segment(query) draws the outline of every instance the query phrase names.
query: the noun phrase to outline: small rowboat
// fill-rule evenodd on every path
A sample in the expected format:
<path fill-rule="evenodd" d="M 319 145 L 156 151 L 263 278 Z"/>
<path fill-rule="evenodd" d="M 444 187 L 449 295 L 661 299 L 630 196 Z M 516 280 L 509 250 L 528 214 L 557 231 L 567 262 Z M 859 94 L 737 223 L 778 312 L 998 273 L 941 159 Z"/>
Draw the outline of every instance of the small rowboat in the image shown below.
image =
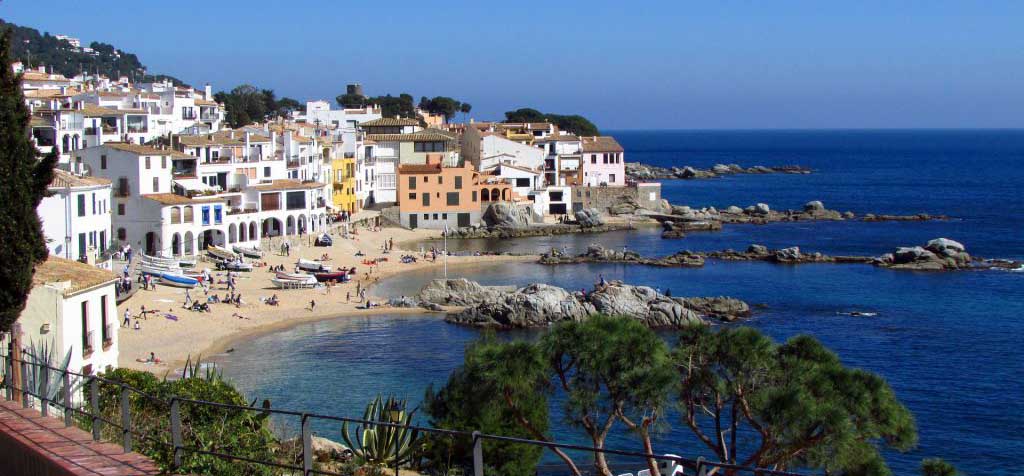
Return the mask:
<path fill-rule="evenodd" d="M 176 287 L 191 288 L 195 287 L 198 283 L 198 280 L 181 274 L 167 273 L 160 274 L 160 280 L 162 284 Z"/>
<path fill-rule="evenodd" d="M 253 265 L 250 263 L 246 263 L 239 261 L 222 261 L 218 264 L 218 268 L 230 271 L 242 271 L 249 272 L 253 270 Z"/>
<path fill-rule="evenodd" d="M 181 274 L 182 272 L 181 268 L 176 266 L 166 266 L 153 264 L 141 263 L 138 268 L 143 275 L 150 275 L 158 277 L 164 273 L 177 274 Z"/>
<path fill-rule="evenodd" d="M 276 278 L 280 280 L 286 280 L 307 281 L 311 275 L 307 274 L 290 273 L 280 272 L 276 272 Z"/>
<path fill-rule="evenodd" d="M 316 286 L 318 282 L 314 276 L 309 275 L 307 280 L 282 279 L 274 278 L 270 279 L 277 288 L 285 289 L 294 288 L 307 288 Z"/>
<path fill-rule="evenodd" d="M 257 248 L 253 247 L 247 247 L 236 245 L 235 244 L 232 248 L 233 251 L 242 255 L 248 257 L 256 259 L 261 258 L 263 254 L 262 251 Z"/>
<path fill-rule="evenodd" d="M 144 254 L 141 254 L 140 258 L 143 263 L 157 264 L 168 265 L 173 265 L 177 266 L 179 262 L 178 258 L 170 258 L 158 256 L 152 256 Z"/>
<path fill-rule="evenodd" d="M 299 259 L 297 263 L 298 268 L 307 271 L 316 272 L 327 273 L 331 271 L 331 267 L 324 265 L 319 261 L 313 260 Z"/>
<path fill-rule="evenodd" d="M 350 280 L 350 277 L 346 269 L 338 272 L 328 273 L 315 273 L 314 275 L 317 281 L 322 282 L 332 281 L 342 282 L 346 282 Z"/>
<path fill-rule="evenodd" d="M 223 260 L 233 261 L 237 259 L 237 255 L 233 252 L 223 248 L 213 245 L 208 245 L 207 251 L 209 255 L 215 258 Z"/>

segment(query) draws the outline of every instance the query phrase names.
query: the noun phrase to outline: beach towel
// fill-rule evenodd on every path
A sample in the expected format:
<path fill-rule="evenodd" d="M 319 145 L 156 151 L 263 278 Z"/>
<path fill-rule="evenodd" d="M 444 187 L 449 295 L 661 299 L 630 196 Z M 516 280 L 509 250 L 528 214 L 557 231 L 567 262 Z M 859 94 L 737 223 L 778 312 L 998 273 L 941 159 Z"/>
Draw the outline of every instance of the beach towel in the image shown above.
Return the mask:
<path fill-rule="evenodd" d="M 168 313 L 164 313 L 164 317 L 170 320 L 174 321 L 178 321 L 179 318 L 175 315 Z"/>

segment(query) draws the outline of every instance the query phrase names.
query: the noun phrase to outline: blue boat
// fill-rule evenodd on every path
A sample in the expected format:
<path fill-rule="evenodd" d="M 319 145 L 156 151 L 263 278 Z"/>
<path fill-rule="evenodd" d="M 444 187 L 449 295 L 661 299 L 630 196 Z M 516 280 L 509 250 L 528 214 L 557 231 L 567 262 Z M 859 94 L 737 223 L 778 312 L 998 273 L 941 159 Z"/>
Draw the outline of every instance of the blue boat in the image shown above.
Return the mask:
<path fill-rule="evenodd" d="M 191 288 L 195 287 L 198 284 L 198 280 L 184 275 L 168 273 L 161 273 L 160 278 L 162 284 L 176 287 Z"/>

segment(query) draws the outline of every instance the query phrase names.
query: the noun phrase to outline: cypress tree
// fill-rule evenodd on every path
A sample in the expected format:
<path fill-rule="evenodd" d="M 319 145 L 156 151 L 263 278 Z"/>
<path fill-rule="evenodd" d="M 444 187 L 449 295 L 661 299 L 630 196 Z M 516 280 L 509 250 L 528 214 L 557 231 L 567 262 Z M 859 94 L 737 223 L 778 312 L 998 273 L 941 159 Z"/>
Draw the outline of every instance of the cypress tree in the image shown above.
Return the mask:
<path fill-rule="evenodd" d="M 0 34 L 0 331 L 8 331 L 23 309 L 30 290 L 35 266 L 46 259 L 47 253 L 40 220 L 36 210 L 53 176 L 53 169 L 57 161 L 56 149 L 41 160 L 37 151 L 29 136 L 29 113 L 21 87 L 21 75 L 14 73 L 11 64 L 11 31 L 6 27 Z"/>

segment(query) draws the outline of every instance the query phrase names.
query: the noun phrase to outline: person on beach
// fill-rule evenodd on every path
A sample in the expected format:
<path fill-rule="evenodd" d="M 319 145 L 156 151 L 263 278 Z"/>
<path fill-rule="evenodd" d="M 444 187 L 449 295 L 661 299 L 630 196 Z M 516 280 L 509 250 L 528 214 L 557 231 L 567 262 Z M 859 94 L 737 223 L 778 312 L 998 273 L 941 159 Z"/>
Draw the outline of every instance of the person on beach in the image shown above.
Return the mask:
<path fill-rule="evenodd" d="M 140 308 L 140 313 L 137 319 L 140 318 L 146 319 L 146 313 L 147 313 L 146 309 L 144 305 L 141 305 Z"/>
<path fill-rule="evenodd" d="M 134 330 L 138 331 L 139 330 L 141 329 L 140 323 L 138 319 L 137 318 L 134 322 Z"/>
<path fill-rule="evenodd" d="M 188 289 L 186 289 L 185 294 L 185 299 L 183 307 L 187 308 L 191 305 L 193 301 L 190 295 L 190 293 Z"/>
<path fill-rule="evenodd" d="M 123 327 L 128 328 L 130 325 L 130 307 L 126 307 L 124 313 L 124 320 L 122 326 Z"/>
<path fill-rule="evenodd" d="M 360 295 L 361 289 L 361 281 L 357 281 L 357 285 L 356 294 L 359 295 Z"/>
<path fill-rule="evenodd" d="M 309 309 L 311 312 L 315 310 L 315 306 L 316 306 L 315 300 L 311 300 Z"/>
<path fill-rule="evenodd" d="M 366 301 L 366 290 L 364 289 L 360 292 L 359 297 L 360 295 L 360 301 L 365 303 Z"/>
<path fill-rule="evenodd" d="M 352 291 L 347 291 L 346 294 L 346 303 L 348 303 L 350 302 L 351 292 Z"/>

